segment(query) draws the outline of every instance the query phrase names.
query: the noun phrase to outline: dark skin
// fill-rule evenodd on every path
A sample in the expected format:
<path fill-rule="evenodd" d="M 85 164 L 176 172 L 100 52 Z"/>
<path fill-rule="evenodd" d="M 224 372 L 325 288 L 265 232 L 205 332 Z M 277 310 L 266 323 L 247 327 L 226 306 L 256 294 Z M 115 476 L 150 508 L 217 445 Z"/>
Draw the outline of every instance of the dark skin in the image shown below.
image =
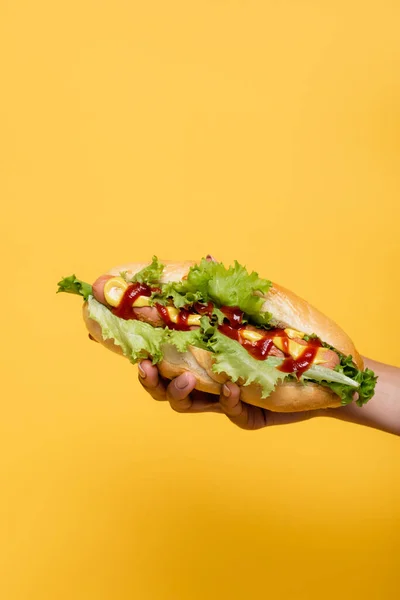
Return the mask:
<path fill-rule="evenodd" d="M 222 392 L 220 396 L 204 393 L 194 389 L 196 382 L 195 378 L 191 373 L 187 372 L 170 381 L 163 378 L 159 375 L 158 370 L 149 360 L 144 360 L 139 365 L 139 381 L 155 401 L 167 401 L 173 410 L 180 413 L 198 413 L 211 412 L 225 414 L 231 422 L 243 429 L 250 430 L 257 430 L 267 426 L 285 424 L 306 420 L 314 416 L 311 411 L 299 413 L 276 413 L 254 406 L 246 404 L 240 400 L 240 389 L 235 383 L 228 382 L 222 386 Z"/>
<path fill-rule="evenodd" d="M 291 413 L 278 413 L 247 404 L 240 400 L 240 388 L 230 381 L 223 385 L 220 396 L 204 393 L 194 389 L 196 382 L 195 377 L 189 372 L 184 373 L 171 381 L 161 377 L 156 367 L 148 359 L 139 363 L 139 381 L 155 401 L 168 401 L 173 410 L 180 413 L 199 413 L 210 412 L 223 414 L 229 418 L 232 423 L 245 430 L 257 430 L 268 426 L 295 423 L 319 416 L 330 417 L 366 426 L 400 436 L 400 368 L 364 358 L 365 366 L 373 370 L 379 378 L 374 397 L 360 409 L 354 402 L 346 406 L 333 409 L 324 409 Z M 215 261 L 214 257 L 207 255 L 207 260 Z"/>
<path fill-rule="evenodd" d="M 155 401 L 167 401 L 175 412 L 191 414 L 210 412 L 223 414 L 229 418 L 232 423 L 245 430 L 256 430 L 269 426 L 287 424 L 307 420 L 313 417 L 327 416 L 380 430 L 400 436 L 400 369 L 395 367 L 364 358 L 365 366 L 370 368 L 379 376 L 374 397 L 360 409 L 354 402 L 342 408 L 316 410 L 293 413 L 276 413 L 244 403 L 240 399 L 240 388 L 232 382 L 228 382 L 222 386 L 222 392 L 220 396 L 204 393 L 194 389 L 195 377 L 188 371 L 170 381 L 159 376 L 158 370 L 148 359 L 139 363 L 139 381 Z"/>

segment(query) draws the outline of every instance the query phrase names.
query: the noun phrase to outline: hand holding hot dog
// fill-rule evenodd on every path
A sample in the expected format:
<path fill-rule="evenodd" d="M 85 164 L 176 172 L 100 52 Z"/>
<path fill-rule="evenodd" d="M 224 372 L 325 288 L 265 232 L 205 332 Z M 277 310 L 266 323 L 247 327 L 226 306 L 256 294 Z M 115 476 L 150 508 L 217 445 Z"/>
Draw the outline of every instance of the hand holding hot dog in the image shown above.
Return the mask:
<path fill-rule="evenodd" d="M 229 382 L 238 384 L 241 402 L 279 413 L 290 413 L 338 407 L 355 401 L 360 407 L 373 396 L 376 378 L 371 369 L 363 369 L 363 361 L 349 337 L 332 321 L 296 295 L 246 269 L 237 262 L 229 269 L 208 257 L 197 263 L 190 261 L 179 262 L 167 261 L 161 262 L 154 256 L 151 263 L 133 263 L 114 268 L 97 279 L 92 286 L 72 276 L 59 281 L 59 291 L 78 294 L 84 297 L 83 316 L 91 337 L 111 350 L 127 357 L 134 363 L 147 358 L 157 367 L 162 378 L 173 379 L 184 373 L 189 373 L 195 390 L 221 397 L 223 385 Z"/>
<path fill-rule="evenodd" d="M 159 401 L 169 402 L 171 408 L 176 412 L 184 414 L 207 413 L 220 413 L 228 417 L 232 423 L 245 430 L 256 430 L 268 426 L 292 423 L 302 421 L 318 415 L 317 411 L 308 411 L 293 413 L 275 413 L 262 408 L 247 404 L 240 400 L 240 387 L 231 382 L 224 384 L 220 397 L 195 390 L 196 379 L 189 373 L 184 373 L 171 381 L 162 379 L 159 375 L 157 368 L 151 364 L 148 360 L 139 363 L 139 380 L 141 384 L 154 400 Z"/>

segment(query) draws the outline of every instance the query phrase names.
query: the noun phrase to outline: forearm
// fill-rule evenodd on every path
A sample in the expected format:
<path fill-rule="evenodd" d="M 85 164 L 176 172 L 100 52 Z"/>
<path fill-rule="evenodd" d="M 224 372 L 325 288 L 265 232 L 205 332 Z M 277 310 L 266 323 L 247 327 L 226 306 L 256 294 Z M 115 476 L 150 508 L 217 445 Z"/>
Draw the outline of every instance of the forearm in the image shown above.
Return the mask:
<path fill-rule="evenodd" d="M 400 369 L 395 367 L 364 358 L 365 366 L 373 370 L 378 377 L 378 380 L 374 397 L 363 407 L 359 407 L 354 403 L 345 407 L 337 409 L 331 409 L 327 411 L 327 415 L 343 420 L 371 427 L 397 435 L 400 435 Z"/>

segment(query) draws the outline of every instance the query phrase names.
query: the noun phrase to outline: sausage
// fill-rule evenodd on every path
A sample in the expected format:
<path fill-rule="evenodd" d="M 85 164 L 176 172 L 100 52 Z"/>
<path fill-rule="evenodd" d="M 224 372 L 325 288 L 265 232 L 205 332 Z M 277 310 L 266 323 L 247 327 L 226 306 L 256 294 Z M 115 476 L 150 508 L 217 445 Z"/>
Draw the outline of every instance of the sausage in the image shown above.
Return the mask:
<path fill-rule="evenodd" d="M 319 353 L 323 353 L 323 358 L 324 362 L 318 362 L 319 365 L 324 367 L 326 368 L 333 369 L 338 365 L 340 364 L 340 359 L 337 353 L 332 350 L 325 348 L 319 349 Z M 320 356 L 317 357 L 320 358 Z"/>
<path fill-rule="evenodd" d="M 323 360 L 325 361 L 316 363 L 326 368 L 333 369 L 340 363 L 340 359 L 337 353 L 327 348 L 320 348 L 318 351 L 318 360 Z M 300 338 L 294 338 L 294 341 L 302 345 L 307 345 L 307 342 Z"/>
<path fill-rule="evenodd" d="M 163 326 L 165 325 L 163 321 L 159 315 L 157 309 L 154 307 L 142 307 L 140 308 L 134 308 L 133 311 L 134 314 L 138 320 L 148 323 L 156 327 Z M 99 277 L 94 283 L 92 287 L 93 289 L 93 295 L 97 301 L 107 306 L 109 306 L 104 296 L 104 288 L 106 281 L 115 276 L 106 274 Z"/>
<path fill-rule="evenodd" d="M 100 276 L 100 277 L 94 282 L 92 287 L 93 289 L 93 295 L 96 300 L 102 304 L 107 305 L 107 303 L 104 296 L 104 288 L 106 281 L 112 278 L 114 276 L 110 275 L 106 275 L 108 274 Z"/>
<path fill-rule="evenodd" d="M 133 308 L 133 312 L 136 316 L 138 320 L 148 323 L 156 327 L 161 327 L 166 326 L 155 307 L 143 307 L 141 308 Z"/>
<path fill-rule="evenodd" d="M 274 345 L 273 344 L 269 351 L 269 355 L 272 356 L 276 357 L 283 358 L 285 357 L 284 353 L 278 348 Z M 244 327 L 248 330 L 260 333 L 260 329 L 252 325 L 247 325 Z"/>
<path fill-rule="evenodd" d="M 275 346 L 273 345 L 269 352 L 269 355 L 272 356 L 283 358 L 285 356 L 283 352 Z"/>
<path fill-rule="evenodd" d="M 142 307 L 140 308 L 133 308 L 133 313 L 138 320 L 145 322 L 155 327 L 163 327 L 166 325 L 155 307 Z M 340 362 L 339 356 L 334 351 L 327 348 L 320 348 L 318 354 L 319 354 L 318 359 L 323 358 L 324 362 L 317 363 L 329 369 L 334 369 Z M 102 275 L 93 283 L 93 294 L 96 300 L 105 305 L 108 306 L 104 296 L 104 286 L 107 280 L 113 277 L 112 275 Z M 274 346 L 269 351 L 269 355 L 284 358 L 284 354 L 281 350 Z M 307 346 L 307 342 L 300 338 L 294 338 L 294 341 L 304 346 Z M 259 331 L 257 328 L 251 325 L 247 325 L 246 328 L 255 331 Z M 190 329 L 194 329 L 198 327 L 190 327 Z"/>

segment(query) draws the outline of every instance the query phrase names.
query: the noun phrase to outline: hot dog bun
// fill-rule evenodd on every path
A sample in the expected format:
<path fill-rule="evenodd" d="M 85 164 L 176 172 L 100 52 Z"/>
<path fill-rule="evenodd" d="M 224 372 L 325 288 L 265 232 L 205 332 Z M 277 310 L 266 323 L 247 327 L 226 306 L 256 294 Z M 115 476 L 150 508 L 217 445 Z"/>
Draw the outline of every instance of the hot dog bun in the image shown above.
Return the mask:
<path fill-rule="evenodd" d="M 347 334 L 334 322 L 301 298 L 277 284 L 273 284 L 265 299 L 263 310 L 270 312 L 279 326 L 289 327 L 310 334 L 314 333 L 324 341 L 346 355 L 351 354 L 355 363 L 359 369 L 363 369 L 363 361 Z M 258 385 L 241 386 L 241 397 L 243 401 L 276 412 L 296 412 L 341 406 L 341 399 L 330 389 L 313 383 L 290 382 L 279 384 L 269 398 L 261 398 L 261 391 Z M 165 343 L 163 350 L 164 358 L 158 365 L 161 375 L 170 380 L 186 371 L 193 373 L 197 379 L 196 389 L 214 394 L 220 394 L 222 383 L 228 380 L 227 376 L 215 374 L 212 370 L 212 352 L 190 346 L 186 353 L 178 353 L 174 346 Z M 172 261 L 162 261 L 165 266 L 161 282 L 166 283 L 173 281 L 179 281 L 184 278 L 195 261 L 176 262 Z M 113 340 L 103 340 L 100 325 L 89 317 L 87 303 L 83 307 L 83 317 L 88 331 L 95 340 L 114 352 L 122 354 L 121 348 L 114 344 Z M 107 274 L 116 275 L 125 270 L 128 276 L 132 276 L 149 264 L 150 263 L 130 263 L 113 268 Z"/>

